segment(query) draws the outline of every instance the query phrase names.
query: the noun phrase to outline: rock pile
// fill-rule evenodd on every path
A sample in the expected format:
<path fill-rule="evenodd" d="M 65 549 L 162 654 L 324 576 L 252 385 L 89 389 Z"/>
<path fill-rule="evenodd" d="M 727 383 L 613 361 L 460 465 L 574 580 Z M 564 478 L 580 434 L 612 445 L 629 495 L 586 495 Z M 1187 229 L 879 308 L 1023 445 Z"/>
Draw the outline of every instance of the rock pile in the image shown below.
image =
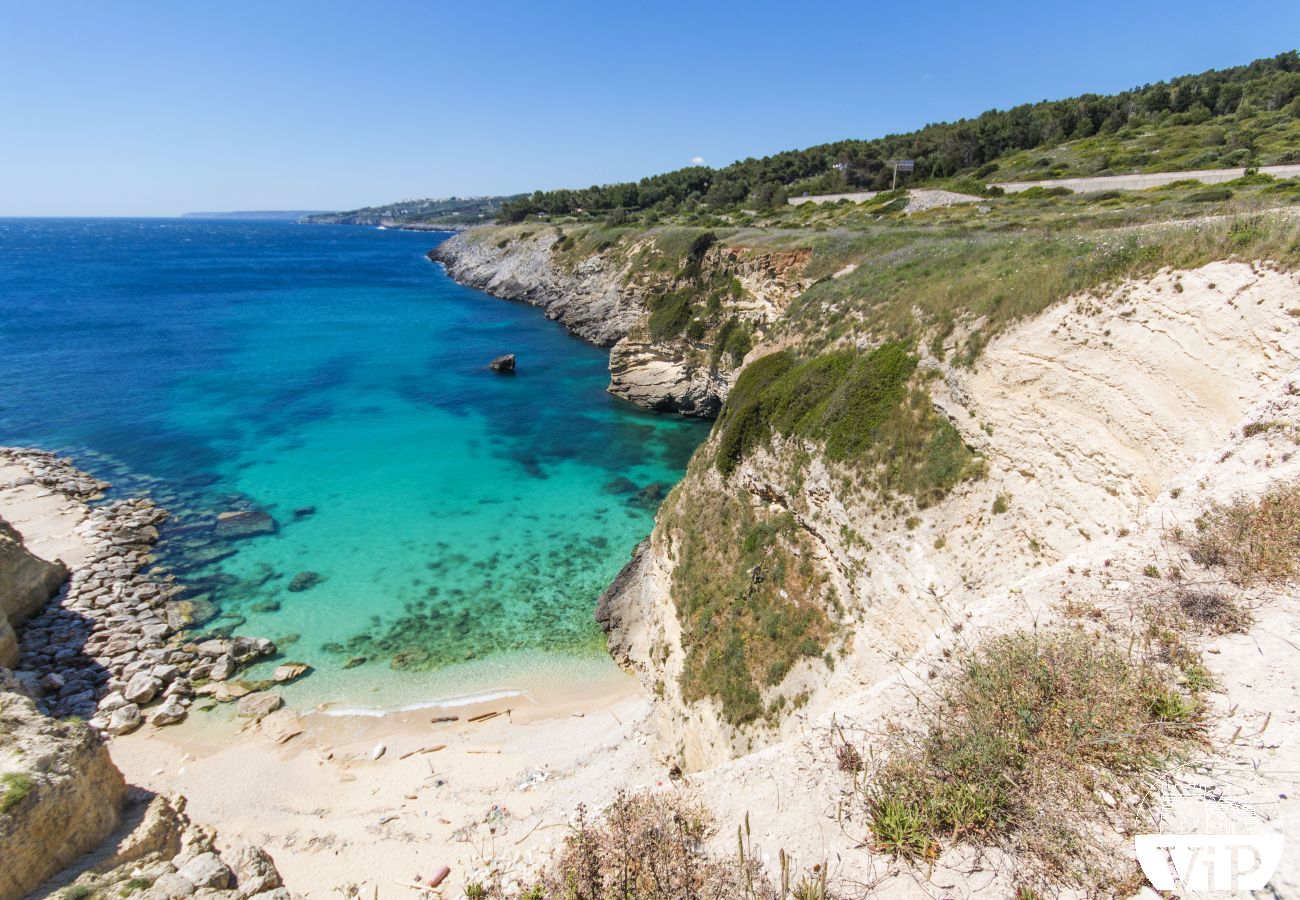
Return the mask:
<path fill-rule="evenodd" d="M 250 662 L 277 652 L 269 639 L 239 637 L 187 643 L 184 629 L 190 620 L 182 594 L 186 589 L 152 563 L 152 549 L 168 513 L 147 499 L 129 499 L 92 507 L 78 529 L 96 552 L 86 563 L 72 571 L 64 592 L 25 624 L 19 637 L 20 662 L 16 673 L 52 716 L 81 716 L 99 730 L 115 734 L 131 732 L 145 720 L 160 726 L 182 721 L 195 694 L 194 681 L 224 682 Z M 38 483 L 78 501 L 93 499 L 109 486 L 77 470 L 69 461 L 36 451 L 2 450 L 3 455 L 21 461 Z"/>

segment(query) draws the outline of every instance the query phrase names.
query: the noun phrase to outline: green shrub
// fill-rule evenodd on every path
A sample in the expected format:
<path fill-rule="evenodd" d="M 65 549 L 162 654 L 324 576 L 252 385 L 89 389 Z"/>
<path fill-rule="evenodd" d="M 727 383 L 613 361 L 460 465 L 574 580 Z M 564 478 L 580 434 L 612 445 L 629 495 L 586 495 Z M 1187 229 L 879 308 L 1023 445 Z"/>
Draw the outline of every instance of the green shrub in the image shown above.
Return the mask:
<path fill-rule="evenodd" d="M 1219 186 L 1221 187 L 1213 187 L 1190 195 L 1185 199 L 1189 202 L 1215 202 L 1224 201 L 1232 198 L 1233 192 L 1231 188 Z"/>

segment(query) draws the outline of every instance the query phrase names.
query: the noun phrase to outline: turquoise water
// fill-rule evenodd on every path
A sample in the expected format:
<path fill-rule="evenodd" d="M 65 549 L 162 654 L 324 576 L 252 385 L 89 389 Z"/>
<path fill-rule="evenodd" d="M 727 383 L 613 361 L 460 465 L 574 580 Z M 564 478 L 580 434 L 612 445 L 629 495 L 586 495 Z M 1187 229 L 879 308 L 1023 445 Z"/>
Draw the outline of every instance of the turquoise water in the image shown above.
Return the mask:
<path fill-rule="evenodd" d="M 570 336 L 535 309 L 458 286 L 423 256 L 442 236 L 358 228 L 167 220 L 0 220 L 0 442 L 64 450 L 125 493 L 146 490 L 176 514 L 158 549 L 211 618 L 195 632 L 265 635 L 316 670 L 292 690 L 293 701 L 382 707 L 490 689 L 525 689 L 537 678 L 589 679 L 611 672 L 592 613 L 597 596 L 652 526 L 655 507 L 706 432 L 701 422 L 642 412 L 607 395 L 606 353 Z M 266 510 L 277 522 L 276 534 L 223 541 L 210 527 L 217 513 L 232 509 Z M 484 365 L 502 351 L 519 355 L 518 374 L 498 376 Z M 316 582 L 304 591 L 287 589 L 299 574 Z"/>

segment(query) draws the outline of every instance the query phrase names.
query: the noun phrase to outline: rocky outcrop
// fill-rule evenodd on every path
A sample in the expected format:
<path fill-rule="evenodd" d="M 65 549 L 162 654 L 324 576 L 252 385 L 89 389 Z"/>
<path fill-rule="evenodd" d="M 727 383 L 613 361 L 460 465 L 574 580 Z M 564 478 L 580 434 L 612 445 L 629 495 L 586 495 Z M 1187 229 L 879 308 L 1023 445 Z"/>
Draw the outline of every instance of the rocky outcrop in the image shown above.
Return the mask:
<path fill-rule="evenodd" d="M 554 247 L 559 238 L 553 230 L 481 229 L 451 238 L 430 252 L 430 259 L 443 263 L 454 280 L 503 298 L 524 300 L 540 307 L 579 336 L 610 350 L 611 393 L 644 408 L 709 418 L 717 415 L 742 361 L 714 351 L 716 333 L 698 338 L 681 335 L 665 339 L 652 338 L 647 326 L 651 297 L 657 292 L 686 286 L 656 270 L 638 270 L 631 260 L 638 255 L 656 253 L 653 234 L 618 252 L 607 249 L 574 261 L 558 262 Z M 744 247 L 724 245 L 711 247 L 700 262 L 701 281 L 736 278 L 741 291 L 725 300 L 720 320 L 731 320 L 759 336 L 810 283 L 801 273 L 809 258 L 808 251 L 755 251 Z"/>
<path fill-rule="evenodd" d="M 56 721 L 41 714 L 32 700 L 15 692 L 12 680 L 0 687 L 0 832 L 0 898 L 19 898 L 99 844 L 118 826 L 126 793 L 124 778 L 112 763 L 106 748 L 86 725 L 75 721 Z M 8 679 L 8 672 L 0 669 L 0 678 Z"/>
<path fill-rule="evenodd" d="M 449 275 L 458 282 L 505 299 L 520 300 L 542 308 L 549 319 L 556 320 L 581 337 L 602 347 L 611 347 L 628 332 L 644 313 L 641 296 L 621 289 L 620 267 L 600 255 L 592 256 L 570 271 L 553 265 L 551 249 L 558 237 L 550 229 L 512 241 L 503 247 L 489 242 L 493 232 L 473 231 L 451 237 L 429 253 L 429 258 L 446 266 Z"/>
<path fill-rule="evenodd" d="M 49 562 L 36 557 L 23 547 L 22 536 L 12 527 L 0 518 L 0 666 L 12 668 L 18 661 L 18 644 L 14 627 L 25 621 L 39 610 L 56 594 L 68 575 L 68 568 L 60 561 Z"/>
<path fill-rule="evenodd" d="M 75 885 L 96 896 L 136 896 L 166 900 L 198 894 L 241 900 L 256 896 L 286 900 L 290 897 L 271 858 L 259 848 L 240 843 L 220 851 L 214 832 L 191 821 L 185 813 L 185 797 L 156 795 L 127 786 L 96 734 L 81 722 L 55 720 L 43 715 L 6 670 L 0 669 L 0 834 L 0 900 L 15 900 L 27 895 L 50 896 Z"/>
<path fill-rule="evenodd" d="M 645 408 L 707 418 L 716 418 L 730 385 L 727 378 L 716 370 L 693 359 L 699 352 L 684 349 L 681 345 L 656 342 L 640 335 L 631 335 L 618 342 L 611 350 L 609 364 L 611 383 L 608 390 L 623 399 Z"/>

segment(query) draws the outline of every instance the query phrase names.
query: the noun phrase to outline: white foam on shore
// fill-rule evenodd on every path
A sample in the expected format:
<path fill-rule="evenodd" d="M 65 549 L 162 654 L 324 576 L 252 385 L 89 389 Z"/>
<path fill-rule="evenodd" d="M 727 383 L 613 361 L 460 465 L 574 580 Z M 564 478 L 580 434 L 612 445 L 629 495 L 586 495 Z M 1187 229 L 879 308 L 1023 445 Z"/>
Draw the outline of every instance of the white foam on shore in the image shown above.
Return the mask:
<path fill-rule="evenodd" d="M 491 691 L 426 701 L 420 701 L 389 709 L 353 706 L 323 709 L 319 711 L 321 715 L 333 717 L 382 717 L 391 714 L 441 708 L 454 708 L 516 697 L 525 697 L 532 699 L 531 695 L 525 690 L 508 689 Z"/>

